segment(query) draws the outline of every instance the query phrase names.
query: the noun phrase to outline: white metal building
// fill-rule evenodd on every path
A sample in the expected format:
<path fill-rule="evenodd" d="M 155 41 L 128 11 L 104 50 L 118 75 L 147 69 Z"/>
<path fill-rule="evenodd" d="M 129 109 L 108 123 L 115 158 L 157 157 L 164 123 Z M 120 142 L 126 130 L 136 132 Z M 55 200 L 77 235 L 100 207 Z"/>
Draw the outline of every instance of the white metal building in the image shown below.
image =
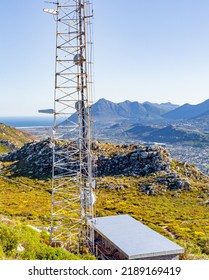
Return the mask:
<path fill-rule="evenodd" d="M 89 230 L 94 231 L 95 241 L 94 239 L 94 244 L 96 248 L 96 256 L 100 259 L 114 259 L 118 260 L 122 259 L 135 260 L 139 259 L 141 260 L 145 259 L 156 260 L 167 260 L 178 259 L 180 254 L 184 252 L 184 249 L 155 231 L 151 229 L 135 219 L 128 215 L 119 215 L 115 216 L 109 216 L 101 217 L 89 220 L 88 225 Z"/>

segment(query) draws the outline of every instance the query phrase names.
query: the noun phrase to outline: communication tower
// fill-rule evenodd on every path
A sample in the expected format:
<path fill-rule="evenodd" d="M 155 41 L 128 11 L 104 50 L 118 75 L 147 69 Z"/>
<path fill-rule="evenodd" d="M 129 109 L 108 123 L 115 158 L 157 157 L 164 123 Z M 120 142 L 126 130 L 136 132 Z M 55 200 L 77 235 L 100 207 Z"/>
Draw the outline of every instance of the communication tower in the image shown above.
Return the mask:
<path fill-rule="evenodd" d="M 69 250 L 81 250 L 87 246 L 93 250 L 94 246 L 94 241 L 93 232 L 87 232 L 87 220 L 93 218 L 94 214 L 93 206 L 95 199 L 93 191 L 94 183 L 92 176 L 91 132 L 90 115 L 90 105 L 92 102 L 93 89 L 92 84 L 93 77 L 92 66 L 93 53 L 92 48 L 92 20 L 93 14 L 92 1 L 84 0 L 60 0 L 55 3 L 57 9 L 44 9 L 44 11 L 53 15 L 56 19 L 56 51 L 55 74 L 54 108 L 53 112 L 54 116 L 54 121 L 52 141 L 53 155 L 52 187 L 51 223 L 50 238 L 52 246 L 63 246 Z"/>

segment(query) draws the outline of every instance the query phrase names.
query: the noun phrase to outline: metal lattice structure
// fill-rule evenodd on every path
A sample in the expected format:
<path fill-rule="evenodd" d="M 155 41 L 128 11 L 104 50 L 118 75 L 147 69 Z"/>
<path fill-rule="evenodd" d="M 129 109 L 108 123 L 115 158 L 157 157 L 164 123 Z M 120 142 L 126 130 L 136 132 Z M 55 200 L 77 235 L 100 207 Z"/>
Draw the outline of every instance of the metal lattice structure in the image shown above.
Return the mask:
<path fill-rule="evenodd" d="M 90 120 L 90 105 L 92 101 L 92 15 L 93 11 L 91 2 L 86 0 L 59 0 L 56 4 L 56 10 L 47 10 L 56 17 L 56 56 L 55 79 L 54 108 L 54 123 L 52 144 L 53 148 L 52 196 L 51 219 L 51 244 L 54 246 L 63 246 L 69 250 L 77 250 L 81 251 L 86 245 L 90 248 L 94 248 L 93 243 L 94 238 L 91 232 L 87 233 L 87 220 L 93 217 L 93 213 L 94 193 L 93 195 L 94 182 L 92 176 L 91 135 Z"/>

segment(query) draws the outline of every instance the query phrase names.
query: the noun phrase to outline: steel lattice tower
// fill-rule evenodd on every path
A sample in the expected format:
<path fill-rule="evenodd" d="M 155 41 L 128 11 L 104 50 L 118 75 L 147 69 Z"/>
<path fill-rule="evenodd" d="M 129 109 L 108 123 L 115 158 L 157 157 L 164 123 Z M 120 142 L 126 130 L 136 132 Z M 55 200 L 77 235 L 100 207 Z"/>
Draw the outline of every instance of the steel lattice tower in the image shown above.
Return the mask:
<path fill-rule="evenodd" d="M 87 232 L 86 224 L 88 219 L 93 217 L 93 213 L 94 193 L 93 195 L 94 182 L 92 178 L 92 166 L 90 120 L 90 105 L 92 101 L 92 15 L 93 11 L 91 2 L 86 0 L 60 0 L 56 2 L 56 9 L 51 12 L 56 18 L 56 54 L 55 77 L 54 108 L 54 122 L 52 142 L 53 151 L 52 192 L 51 223 L 51 244 L 54 246 L 64 246 L 69 250 L 77 250 L 81 251 L 86 245 L 90 248 L 94 248 L 93 243 L 94 239 L 91 232 Z"/>

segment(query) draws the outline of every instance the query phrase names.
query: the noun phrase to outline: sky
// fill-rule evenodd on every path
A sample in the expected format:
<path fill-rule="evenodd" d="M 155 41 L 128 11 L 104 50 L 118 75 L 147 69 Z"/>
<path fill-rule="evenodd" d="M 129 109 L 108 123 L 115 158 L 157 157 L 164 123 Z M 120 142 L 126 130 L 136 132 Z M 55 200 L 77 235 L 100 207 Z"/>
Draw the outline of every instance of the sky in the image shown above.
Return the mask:
<path fill-rule="evenodd" d="M 209 0 L 94 0 L 94 46 L 95 102 L 101 97 L 118 103 L 126 100 L 142 102 L 148 101 L 158 103 L 170 102 L 181 105 L 185 103 L 198 104 L 209 98 Z M 38 108 L 53 108 L 55 49 L 55 22 L 53 16 L 43 13 L 43 8 L 54 6 L 41 0 L 11 0 L 1 2 L 0 32 L 1 36 L 0 51 L 0 116 L 33 116 L 38 115 Z"/>

